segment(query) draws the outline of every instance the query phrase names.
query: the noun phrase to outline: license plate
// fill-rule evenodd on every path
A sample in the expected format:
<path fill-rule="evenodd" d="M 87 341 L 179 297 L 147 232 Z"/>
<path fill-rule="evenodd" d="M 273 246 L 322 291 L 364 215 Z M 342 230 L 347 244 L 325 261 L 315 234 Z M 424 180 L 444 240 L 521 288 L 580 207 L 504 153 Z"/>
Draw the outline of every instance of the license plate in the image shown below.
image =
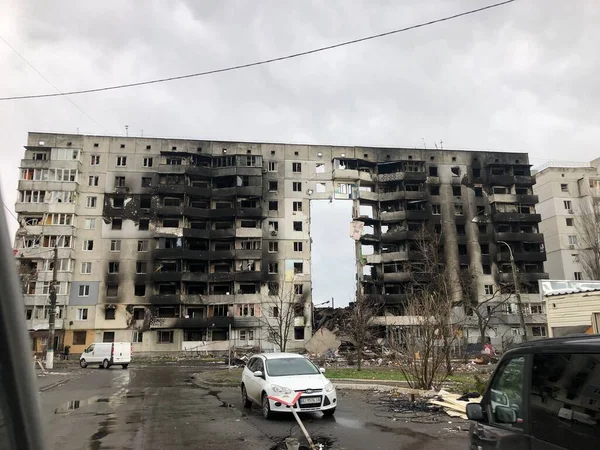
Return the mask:
<path fill-rule="evenodd" d="M 311 404 L 320 404 L 321 402 L 321 398 L 319 397 L 313 397 L 309 398 L 301 398 L 300 400 L 300 404 L 304 405 Z"/>

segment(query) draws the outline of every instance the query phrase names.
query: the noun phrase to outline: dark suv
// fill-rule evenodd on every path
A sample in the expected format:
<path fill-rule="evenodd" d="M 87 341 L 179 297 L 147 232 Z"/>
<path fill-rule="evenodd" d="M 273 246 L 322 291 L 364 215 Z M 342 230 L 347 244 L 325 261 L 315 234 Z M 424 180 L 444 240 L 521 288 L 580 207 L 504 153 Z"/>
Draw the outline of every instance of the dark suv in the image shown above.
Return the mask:
<path fill-rule="evenodd" d="M 467 406 L 467 415 L 472 421 L 469 434 L 469 450 L 503 449 L 518 450 L 557 450 L 568 449 L 579 450 L 600 448 L 600 335 L 548 339 L 524 343 L 517 346 L 505 353 L 491 379 L 481 403 L 472 403 Z"/>

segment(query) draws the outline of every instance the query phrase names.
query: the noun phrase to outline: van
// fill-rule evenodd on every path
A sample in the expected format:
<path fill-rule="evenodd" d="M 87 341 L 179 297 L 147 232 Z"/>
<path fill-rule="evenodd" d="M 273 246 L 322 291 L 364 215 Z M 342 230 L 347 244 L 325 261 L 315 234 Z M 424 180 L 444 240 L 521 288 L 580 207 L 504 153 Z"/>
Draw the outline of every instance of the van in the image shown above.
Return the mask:
<path fill-rule="evenodd" d="M 556 338 L 527 342 L 514 347 L 505 353 L 494 372 L 480 403 L 467 403 L 467 417 L 472 421 L 469 432 L 469 450 L 505 449 L 516 450 L 580 450 L 600 448 L 600 335 L 595 335 Z"/>
<path fill-rule="evenodd" d="M 131 361 L 132 353 L 132 345 L 128 342 L 114 342 L 112 343 L 94 343 L 84 350 L 80 357 L 80 366 L 85 369 L 90 364 L 97 364 L 102 368 L 107 369 L 113 365 L 120 365 L 126 370 Z"/>

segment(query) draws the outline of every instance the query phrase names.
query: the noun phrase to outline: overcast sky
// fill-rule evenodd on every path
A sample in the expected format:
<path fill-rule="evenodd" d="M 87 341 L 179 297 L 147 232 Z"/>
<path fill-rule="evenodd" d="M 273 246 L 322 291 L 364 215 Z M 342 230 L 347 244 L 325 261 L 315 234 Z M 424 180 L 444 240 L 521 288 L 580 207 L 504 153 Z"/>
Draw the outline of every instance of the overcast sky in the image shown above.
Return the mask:
<path fill-rule="evenodd" d="M 5 203 L 13 210 L 19 163 L 28 131 L 44 131 L 123 134 L 126 123 L 131 134 L 150 136 L 304 143 L 419 147 L 443 140 L 444 148 L 491 149 L 528 152 L 534 166 L 550 159 L 584 161 L 599 157 L 600 129 L 599 37 L 600 5 L 597 1 L 519 0 L 512 4 L 463 18 L 314 55 L 230 73 L 125 90 L 71 97 L 98 125 L 63 98 L 0 102 L 0 182 Z M 87 2 L 4 0 L 0 15 L 0 35 L 62 91 L 82 89 L 202 71 L 274 57 L 403 27 L 494 3 L 486 0 L 357 0 L 299 1 L 295 0 L 213 1 L 91 1 Z M 54 91 L 38 74 L 0 40 L 0 97 Z M 325 280 L 316 274 L 315 289 L 322 298 L 349 296 L 339 287 L 348 283 L 347 269 L 331 265 Z M 314 240 L 329 243 L 318 249 L 328 255 L 343 242 L 347 249 L 347 218 L 340 219 L 343 228 L 327 236 L 319 229 L 312 229 Z M 11 234 L 16 231 L 16 222 L 9 217 Z M 336 212 L 335 203 L 325 209 Z M 344 210 L 331 215 L 346 216 Z"/>

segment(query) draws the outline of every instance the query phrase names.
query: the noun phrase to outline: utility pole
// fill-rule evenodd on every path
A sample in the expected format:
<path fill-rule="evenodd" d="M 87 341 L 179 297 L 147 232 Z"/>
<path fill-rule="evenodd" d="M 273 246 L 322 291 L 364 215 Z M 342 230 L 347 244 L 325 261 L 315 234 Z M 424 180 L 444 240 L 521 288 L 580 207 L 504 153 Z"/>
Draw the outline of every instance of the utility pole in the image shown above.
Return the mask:
<path fill-rule="evenodd" d="M 49 333 L 46 357 L 46 369 L 53 369 L 54 353 L 55 326 L 57 295 L 56 288 L 57 282 L 58 260 L 58 248 L 56 244 L 54 248 L 53 267 L 53 277 L 49 287 L 49 298 L 50 302 L 49 321 Z"/>
<path fill-rule="evenodd" d="M 522 302 L 520 293 L 518 277 L 517 268 L 512 250 L 512 249 L 508 243 L 504 241 L 497 241 L 497 242 L 505 245 L 508 247 L 509 251 L 512 274 L 515 295 L 517 302 L 520 324 L 523 331 L 523 341 L 528 341 L 527 331 L 524 318 L 524 314 Z"/>

